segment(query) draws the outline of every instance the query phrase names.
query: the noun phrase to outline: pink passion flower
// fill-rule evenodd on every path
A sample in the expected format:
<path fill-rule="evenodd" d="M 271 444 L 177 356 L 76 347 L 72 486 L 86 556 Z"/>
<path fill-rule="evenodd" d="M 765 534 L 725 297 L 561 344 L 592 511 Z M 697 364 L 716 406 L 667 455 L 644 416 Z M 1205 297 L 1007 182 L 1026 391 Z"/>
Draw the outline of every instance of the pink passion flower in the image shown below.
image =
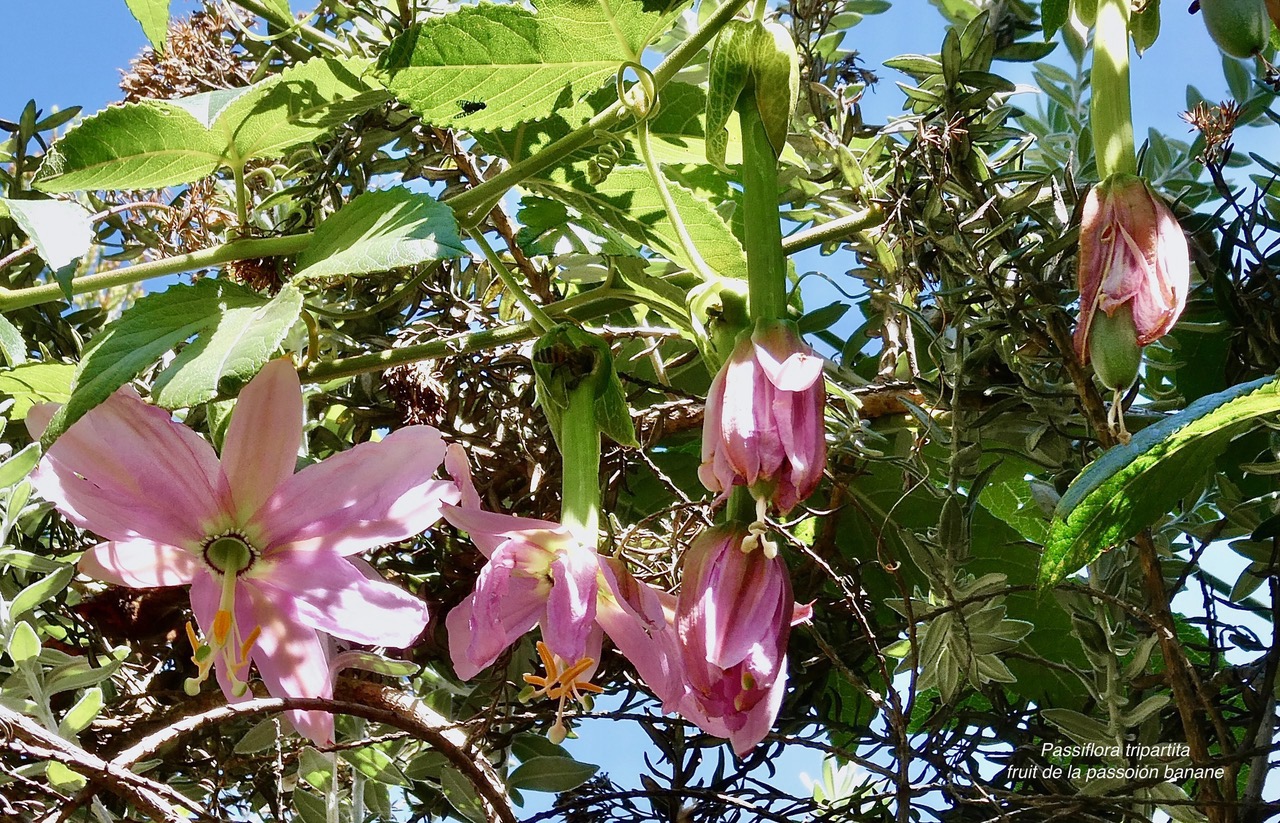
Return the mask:
<path fill-rule="evenodd" d="M 1082 362 L 1099 357 L 1097 334 L 1090 338 L 1095 326 L 1110 319 L 1122 324 L 1140 348 L 1169 333 L 1184 309 L 1189 287 L 1190 270 L 1188 246 L 1178 220 L 1142 178 L 1120 173 L 1093 187 L 1085 200 L 1080 231 L 1078 281 L 1081 302 L 1080 319 L 1074 334 L 1074 347 Z"/>
<path fill-rule="evenodd" d="M 785 321 L 761 322 L 749 337 L 740 338 L 731 355 L 713 381 L 708 394 L 704 424 L 702 458 L 698 476 L 709 490 L 725 495 L 736 485 L 746 485 L 758 500 L 769 500 L 783 514 L 813 493 L 821 479 L 826 459 L 824 417 L 825 389 L 822 358 L 803 342 L 793 323 Z"/>
<path fill-rule="evenodd" d="M 786 650 L 792 624 L 808 618 L 812 610 L 794 603 L 789 575 L 780 556 L 769 556 L 759 545 L 759 536 L 742 524 L 728 524 L 708 530 L 693 541 L 684 558 L 680 592 L 676 602 L 675 618 L 686 681 L 690 691 L 680 712 L 710 734 L 729 739 L 737 755 L 743 756 L 766 736 L 778 713 L 786 688 Z"/>
<path fill-rule="evenodd" d="M 330 698 L 334 687 L 329 661 L 331 636 L 369 645 L 405 647 L 425 628 L 427 613 L 423 602 L 376 576 L 371 567 L 350 555 L 418 534 L 438 520 L 443 505 L 459 499 L 455 485 L 432 477 L 445 452 L 439 431 L 423 425 L 396 430 L 380 442 L 362 444 L 294 473 L 304 423 L 301 387 L 292 363 L 282 358 L 270 363 L 242 390 L 226 434 L 221 461 L 207 442 L 126 387 L 84 416 L 54 443 L 32 476 L 35 487 L 73 523 L 106 539 L 82 556 L 80 572 L 127 588 L 190 585 L 193 610 L 205 639 L 188 626 L 199 673 L 187 686 L 196 690 L 213 669 L 228 700 L 245 699 L 249 664 L 255 665 L 270 694 L 280 697 Z M 288 715 L 297 729 L 319 745 L 333 742 L 333 719 L 327 712 L 292 712 Z M 44 405 L 28 412 L 28 426 L 38 438 L 55 409 Z"/>

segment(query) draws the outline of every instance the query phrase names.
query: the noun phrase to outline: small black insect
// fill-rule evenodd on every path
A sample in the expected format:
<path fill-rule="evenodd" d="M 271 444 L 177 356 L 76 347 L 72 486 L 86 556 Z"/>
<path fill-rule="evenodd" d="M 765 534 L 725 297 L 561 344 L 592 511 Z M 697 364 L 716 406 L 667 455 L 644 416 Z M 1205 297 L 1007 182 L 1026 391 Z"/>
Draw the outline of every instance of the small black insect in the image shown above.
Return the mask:
<path fill-rule="evenodd" d="M 487 103 L 480 101 L 460 99 L 456 101 L 461 110 L 453 119 L 459 119 L 465 116 L 478 112 L 487 108 Z"/>

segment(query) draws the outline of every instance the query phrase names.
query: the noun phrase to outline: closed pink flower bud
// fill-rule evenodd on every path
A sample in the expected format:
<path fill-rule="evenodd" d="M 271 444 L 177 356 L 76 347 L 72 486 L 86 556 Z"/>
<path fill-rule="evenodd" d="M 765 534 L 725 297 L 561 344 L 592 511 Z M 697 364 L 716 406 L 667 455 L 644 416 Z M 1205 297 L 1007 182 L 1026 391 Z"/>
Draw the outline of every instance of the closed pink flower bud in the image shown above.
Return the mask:
<path fill-rule="evenodd" d="M 763 549 L 743 551 L 743 542 L 749 535 L 746 525 L 732 524 L 714 528 L 699 536 L 684 555 L 681 590 L 677 598 L 675 618 L 686 682 L 690 690 L 680 712 L 710 734 L 730 739 L 736 753 L 743 755 L 765 737 L 777 715 L 786 685 L 786 649 L 793 618 L 798 615 L 787 570 L 780 556 L 767 557 Z"/>
<path fill-rule="evenodd" d="M 1118 173 L 1091 189 L 1084 206 L 1080 235 L 1078 281 L 1081 298 L 1080 318 L 1074 336 L 1074 347 L 1081 361 L 1126 358 L 1126 353 L 1100 352 L 1099 346 L 1144 346 L 1170 332 L 1184 308 L 1189 288 L 1190 268 L 1188 246 L 1179 223 L 1160 197 L 1139 177 Z M 1105 320 L 1099 320 L 1099 312 L 1106 314 Z"/>
<path fill-rule="evenodd" d="M 826 460 L 824 421 L 825 390 L 822 358 L 803 342 L 794 324 L 785 321 L 759 322 L 751 336 L 739 340 L 732 354 L 713 381 L 708 395 L 704 424 L 702 461 L 698 476 L 709 490 L 726 495 L 735 485 L 746 485 L 757 499 L 769 499 L 783 514 L 814 492 L 821 478 Z"/>

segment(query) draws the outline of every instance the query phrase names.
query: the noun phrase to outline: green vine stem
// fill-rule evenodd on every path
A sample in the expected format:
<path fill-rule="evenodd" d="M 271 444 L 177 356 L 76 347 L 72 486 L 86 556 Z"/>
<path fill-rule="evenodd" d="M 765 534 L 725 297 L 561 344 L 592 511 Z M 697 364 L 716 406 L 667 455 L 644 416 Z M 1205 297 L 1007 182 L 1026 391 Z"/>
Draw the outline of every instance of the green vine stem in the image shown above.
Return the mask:
<path fill-rule="evenodd" d="M 485 238 L 482 230 L 471 230 L 469 234 L 506 288 L 529 315 L 534 322 L 545 331 L 550 330 L 556 323 L 520 284 Z"/>
<path fill-rule="evenodd" d="M 138 282 L 152 278 L 216 266 L 235 261 L 258 258 L 293 255 L 305 250 L 311 242 L 312 234 L 308 233 L 278 237 L 236 240 L 220 246 L 76 278 L 71 283 L 72 294 L 81 294 Z M 41 285 L 20 289 L 0 288 L 0 313 L 63 299 L 62 287 L 55 282 Z"/>
<path fill-rule="evenodd" d="M 779 192 L 777 174 L 777 158 L 756 105 L 754 93 L 748 88 L 739 98 L 738 111 L 742 128 L 744 240 L 747 262 L 749 315 L 754 320 L 772 320 L 786 317 L 786 260 L 783 250 L 778 206 Z"/>
<path fill-rule="evenodd" d="M 584 544 L 594 547 L 598 541 L 601 495 L 599 474 L 600 456 L 600 434 L 595 411 L 596 391 L 595 382 L 588 378 L 568 393 L 568 408 L 564 412 L 560 444 L 562 455 L 562 498 L 561 521 Z"/>
<path fill-rule="evenodd" d="M 1137 174 L 1137 166 L 1132 119 L 1129 69 L 1130 17 L 1130 0 L 1098 0 L 1091 73 L 1091 122 L 1099 181 L 1118 173 Z"/>

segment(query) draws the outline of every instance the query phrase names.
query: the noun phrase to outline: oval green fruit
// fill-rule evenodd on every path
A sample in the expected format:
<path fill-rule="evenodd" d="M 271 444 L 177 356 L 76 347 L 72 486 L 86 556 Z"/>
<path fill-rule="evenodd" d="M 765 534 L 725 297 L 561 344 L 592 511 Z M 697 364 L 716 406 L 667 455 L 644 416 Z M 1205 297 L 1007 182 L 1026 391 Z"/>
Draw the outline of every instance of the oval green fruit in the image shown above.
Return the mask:
<path fill-rule="evenodd" d="M 1209 34 L 1217 45 L 1224 53 L 1237 58 L 1249 58 L 1260 52 L 1268 45 L 1271 25 L 1265 0 L 1200 0 L 1200 9 Z"/>
<path fill-rule="evenodd" d="M 1110 389 L 1123 391 L 1133 384 L 1137 377 L 1142 358 L 1141 348 L 1137 343 L 1137 334 L 1130 305 L 1125 303 L 1110 316 L 1099 309 L 1092 321 L 1089 337 L 1089 353 L 1095 371 L 1102 383 Z"/>

